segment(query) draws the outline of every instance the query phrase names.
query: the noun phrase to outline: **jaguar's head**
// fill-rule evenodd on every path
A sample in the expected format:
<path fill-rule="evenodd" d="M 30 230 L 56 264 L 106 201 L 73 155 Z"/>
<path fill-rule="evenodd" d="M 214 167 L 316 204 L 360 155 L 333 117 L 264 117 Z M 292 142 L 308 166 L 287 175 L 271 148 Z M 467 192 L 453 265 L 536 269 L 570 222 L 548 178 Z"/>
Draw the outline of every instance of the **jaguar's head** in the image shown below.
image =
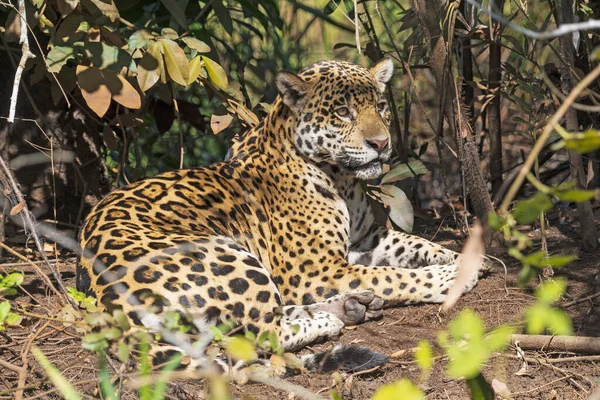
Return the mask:
<path fill-rule="evenodd" d="M 390 120 L 390 111 L 384 92 L 386 83 L 390 80 L 393 72 L 393 65 L 391 59 L 385 59 L 369 69 L 349 63 L 337 61 L 322 61 L 307 68 L 297 75 L 283 71 L 278 74 L 276 83 L 283 102 L 295 115 L 295 126 L 292 133 L 292 139 L 299 152 L 315 162 L 325 162 L 336 165 L 344 171 L 361 179 L 372 179 L 382 174 L 382 163 L 389 161 L 391 150 L 389 126 Z"/>

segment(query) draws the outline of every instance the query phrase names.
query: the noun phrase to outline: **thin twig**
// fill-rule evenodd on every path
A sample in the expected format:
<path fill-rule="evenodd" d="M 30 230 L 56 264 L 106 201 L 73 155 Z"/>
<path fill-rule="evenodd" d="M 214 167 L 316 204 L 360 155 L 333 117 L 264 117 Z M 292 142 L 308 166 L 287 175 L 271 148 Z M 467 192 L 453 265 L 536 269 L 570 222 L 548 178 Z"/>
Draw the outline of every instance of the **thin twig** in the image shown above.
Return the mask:
<path fill-rule="evenodd" d="M 600 297 L 600 292 L 594 294 L 578 299 L 572 301 L 564 304 L 561 306 L 564 308 L 570 307 L 587 301 L 590 301 L 598 297 Z"/>
<path fill-rule="evenodd" d="M 60 298 L 60 294 L 54 286 L 46 274 L 42 271 L 40 267 L 29 260 L 2 242 L 0 242 L 0 247 L 22 260 L 28 265 L 33 266 L 35 270 L 49 288 Z"/>
<path fill-rule="evenodd" d="M 529 37 L 540 40 L 547 39 L 551 39 L 575 32 L 585 30 L 589 30 L 600 29 L 600 20 L 589 20 L 584 22 L 578 23 L 563 24 L 558 28 L 554 30 L 546 32 L 538 32 L 527 29 L 512 23 L 507 19 L 483 6 L 474 0 L 466 0 L 466 1 L 485 13 L 489 15 L 494 19 L 522 34 Z"/>
<path fill-rule="evenodd" d="M 8 167 L 2 157 L 0 157 L 0 167 L 3 173 L 6 177 L 7 182 L 10 186 L 10 188 L 5 188 L 5 191 L 11 189 L 17 201 L 17 205 L 23 202 L 24 206 L 20 213 L 24 221 L 25 225 L 29 230 L 38 250 L 46 265 L 53 275 L 57 284 L 67 300 L 75 307 L 78 307 L 69 297 L 61 278 L 57 271 L 50 263 L 46 255 L 40 238 L 37 232 L 33 217 L 26 204 L 25 200 Z M 49 284 L 50 288 L 54 290 L 58 296 L 60 303 L 64 305 L 65 303 L 63 298 L 53 285 Z"/>
<path fill-rule="evenodd" d="M 600 65 L 598 65 L 574 87 L 570 94 L 566 98 L 564 102 L 555 113 L 544 128 L 542 133 L 539 137 L 529 155 L 510 188 L 499 209 L 501 214 L 507 214 L 509 206 L 523 183 L 525 178 L 532 167 L 535 161 L 555 127 L 581 92 L 589 85 L 595 81 L 600 75 Z"/>
<path fill-rule="evenodd" d="M 22 46 L 22 55 L 15 73 L 11 98 L 8 120 L 9 123 L 13 123 L 15 115 L 19 88 L 21 77 L 27 61 L 30 58 L 34 58 L 35 56 L 30 50 L 28 36 L 28 30 L 26 16 L 25 0 L 18 0 L 18 4 L 19 8 L 18 12 L 20 20 L 20 38 L 19 42 Z"/>

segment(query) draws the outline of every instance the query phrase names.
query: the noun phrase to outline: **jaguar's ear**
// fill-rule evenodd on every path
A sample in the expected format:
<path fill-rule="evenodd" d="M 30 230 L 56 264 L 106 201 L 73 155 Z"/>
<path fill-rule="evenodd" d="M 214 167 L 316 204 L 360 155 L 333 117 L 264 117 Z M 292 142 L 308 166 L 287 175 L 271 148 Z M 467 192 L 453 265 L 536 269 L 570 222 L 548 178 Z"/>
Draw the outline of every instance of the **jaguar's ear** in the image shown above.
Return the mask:
<path fill-rule="evenodd" d="M 384 59 L 371 68 L 370 71 L 374 76 L 379 89 L 382 93 L 385 89 L 386 85 L 390 80 L 393 74 L 394 65 L 391 58 L 384 58 Z"/>
<path fill-rule="evenodd" d="M 309 88 L 309 83 L 305 81 L 295 74 L 285 71 L 278 72 L 276 79 L 276 85 L 284 103 L 291 109 L 294 111 L 298 111 L 304 105 Z"/>

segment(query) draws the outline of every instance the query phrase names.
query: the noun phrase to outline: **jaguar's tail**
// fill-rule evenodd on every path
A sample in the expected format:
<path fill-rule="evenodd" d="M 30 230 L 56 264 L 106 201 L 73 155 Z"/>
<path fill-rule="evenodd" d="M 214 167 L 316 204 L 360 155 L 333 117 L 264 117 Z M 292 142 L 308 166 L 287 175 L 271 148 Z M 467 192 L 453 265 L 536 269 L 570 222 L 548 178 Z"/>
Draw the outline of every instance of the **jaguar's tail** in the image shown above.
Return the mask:
<path fill-rule="evenodd" d="M 306 355 L 302 357 L 305 368 L 312 372 L 325 373 L 337 370 L 342 370 L 350 372 L 357 372 L 371 369 L 384 364 L 389 360 L 389 357 L 365 347 L 355 346 L 338 345 L 327 351 L 321 353 Z"/>

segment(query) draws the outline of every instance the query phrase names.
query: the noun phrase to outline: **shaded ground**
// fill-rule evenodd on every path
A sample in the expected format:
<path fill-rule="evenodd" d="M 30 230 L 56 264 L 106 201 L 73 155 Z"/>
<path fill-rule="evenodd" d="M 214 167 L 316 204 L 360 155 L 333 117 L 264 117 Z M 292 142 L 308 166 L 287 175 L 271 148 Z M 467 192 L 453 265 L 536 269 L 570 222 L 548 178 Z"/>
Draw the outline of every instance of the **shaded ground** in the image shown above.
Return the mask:
<path fill-rule="evenodd" d="M 338 343 L 364 345 L 388 355 L 416 346 L 420 339 L 435 341 L 437 332 L 445 327 L 450 319 L 467 306 L 476 310 L 489 326 L 518 321 L 525 309 L 534 299 L 532 289 L 517 289 L 515 281 L 519 266 L 509 262 L 505 288 L 505 275 L 501 267 L 495 270 L 470 293 L 463 297 L 448 315 L 438 314 L 438 305 L 420 305 L 387 310 L 383 319 L 345 330 Z M 93 354 L 81 348 L 80 335 L 73 327 L 66 328 L 61 322 L 43 319 L 60 309 L 56 298 L 46 292 L 30 266 L 18 265 L 12 268 L 26 272 L 25 288 L 30 294 L 21 293 L 12 303 L 16 306 L 27 309 L 30 315 L 25 317 L 21 326 L 0 333 L 0 359 L 16 366 L 23 366 L 22 353 L 33 344 L 40 347 L 68 380 L 75 384 L 89 396 L 98 397 L 96 359 Z M 494 378 L 504 381 L 517 399 L 586 399 L 600 378 L 600 361 L 562 362 L 549 366 L 530 364 L 526 375 L 514 375 L 521 367 L 521 362 L 516 359 L 514 348 L 503 354 L 495 356 L 483 371 L 489 382 Z M 468 399 L 468 390 L 464 382 L 452 380 L 444 374 L 444 360 L 439 360 L 429 378 L 423 380 L 409 352 L 371 374 L 345 378 L 344 384 L 336 384 L 331 375 L 306 374 L 285 378 L 286 382 L 298 384 L 327 398 L 330 389 L 334 388 L 346 399 L 369 399 L 378 387 L 404 377 L 422 385 L 430 399 Z M 569 288 L 562 304 L 599 292 L 600 256 L 579 252 L 577 235 L 568 224 L 559 225 L 560 229 L 551 228 L 549 232 L 549 247 L 552 254 L 578 253 L 580 260 L 556 274 L 568 277 Z M 600 336 L 600 298 L 567 308 L 578 335 Z M 18 385 L 30 387 L 25 393 L 25 398 L 53 398 L 58 397 L 43 371 L 28 352 L 27 359 L 29 366 Z M 231 390 L 234 399 L 284 399 L 299 398 L 261 384 L 232 385 Z M 461 241 L 454 231 L 445 227 L 439 229 L 439 221 L 430 220 L 429 225 L 422 221 L 417 221 L 421 229 L 420 234 L 428 239 L 435 235 L 435 240 L 459 251 Z M 203 383 L 179 381 L 172 386 L 169 393 L 174 398 L 205 399 Z M 0 366 L 0 399 L 13 399 L 19 373 Z M 66 285 L 74 286 L 74 259 L 58 262 Z M 526 352 L 529 357 L 569 357 L 574 355 Z M 136 393 L 123 386 L 123 398 L 136 398 Z M 0 271 L 5 272 L 10 269 L 5 264 L 17 261 L 5 256 Z M 313 346 L 312 350 L 325 350 L 332 342 Z M 529 235 L 539 246 L 539 231 L 534 231 Z M 114 375 L 118 375 L 119 365 L 114 362 Z"/>

